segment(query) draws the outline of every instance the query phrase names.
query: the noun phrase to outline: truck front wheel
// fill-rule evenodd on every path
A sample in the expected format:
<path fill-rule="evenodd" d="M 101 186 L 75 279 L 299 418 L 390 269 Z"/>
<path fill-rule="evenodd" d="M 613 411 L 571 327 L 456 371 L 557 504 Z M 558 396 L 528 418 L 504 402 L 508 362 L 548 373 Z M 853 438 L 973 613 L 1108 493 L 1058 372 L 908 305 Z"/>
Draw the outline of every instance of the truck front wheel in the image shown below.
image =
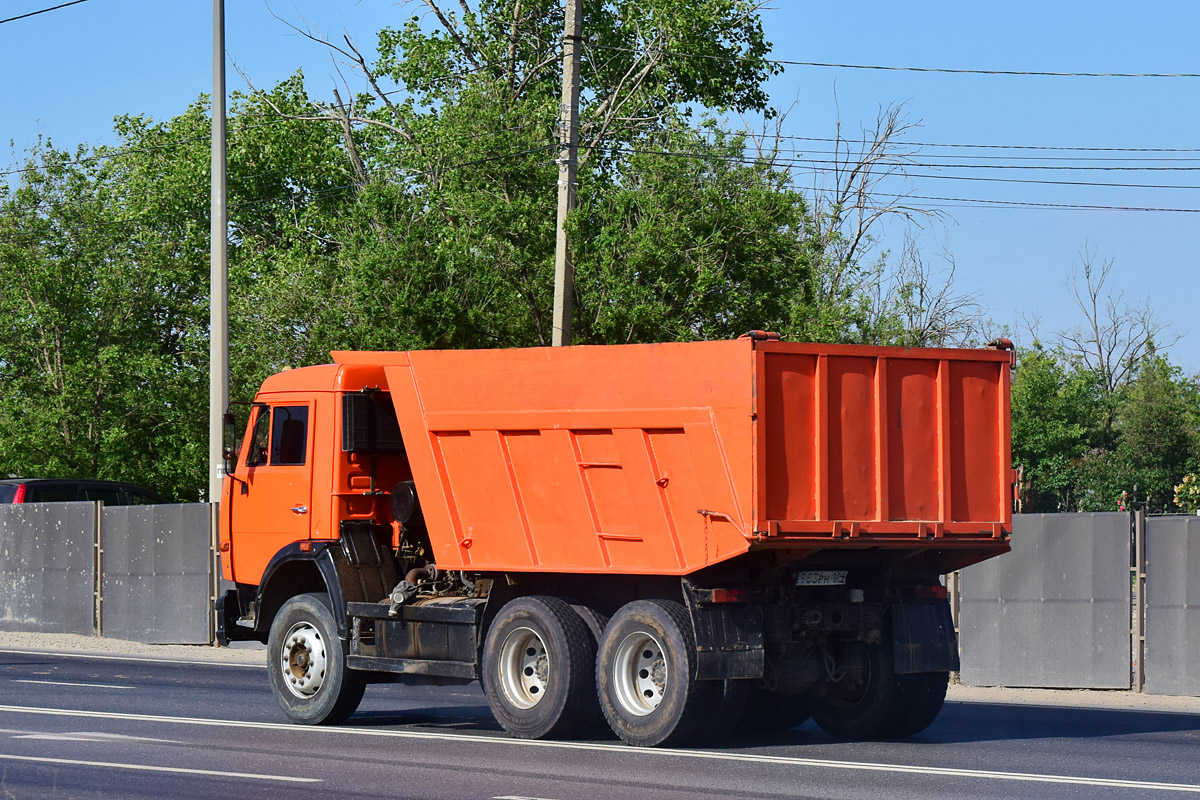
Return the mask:
<path fill-rule="evenodd" d="M 587 734 L 595 729 L 600 719 L 594 679 L 596 648 L 595 636 L 578 612 L 561 599 L 547 596 L 529 596 L 513 600 L 503 607 L 489 628 L 483 652 L 484 685 L 494 717 L 508 733 L 519 738 L 571 738 Z"/>
<path fill-rule="evenodd" d="M 601 707 L 613 731 L 627 743 L 638 746 L 675 745 L 698 739 L 718 712 L 724 689 L 723 681 L 696 681 L 696 644 L 690 618 L 681 603 L 661 600 L 645 600 L 628 603 L 612 617 L 601 639 L 596 668 Z"/>
<path fill-rule="evenodd" d="M 289 599 L 280 609 L 273 622 L 269 633 L 267 659 L 273 693 L 288 718 L 298 724 L 333 724 L 345 720 L 356 710 L 363 696 L 366 681 L 364 675 L 346 668 L 346 645 L 339 639 L 328 596 L 324 594 L 303 594 Z"/>

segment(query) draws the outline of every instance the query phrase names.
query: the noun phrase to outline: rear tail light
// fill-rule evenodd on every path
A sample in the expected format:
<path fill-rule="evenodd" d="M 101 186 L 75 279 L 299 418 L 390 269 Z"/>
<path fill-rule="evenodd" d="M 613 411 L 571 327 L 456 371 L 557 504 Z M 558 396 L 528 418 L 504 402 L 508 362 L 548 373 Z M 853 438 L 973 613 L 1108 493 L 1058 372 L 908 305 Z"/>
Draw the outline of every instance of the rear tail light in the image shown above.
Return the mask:
<path fill-rule="evenodd" d="M 927 586 L 918 586 L 913 588 L 913 594 L 916 599 L 925 600 L 946 600 L 948 597 L 948 592 L 946 587 L 942 585 L 929 585 Z"/>
<path fill-rule="evenodd" d="M 26 494 L 26 484 L 18 484 L 15 494 L 11 503 L 24 503 Z"/>
<path fill-rule="evenodd" d="M 751 601 L 750 591 L 747 589 L 730 589 L 718 588 L 712 590 L 712 603 L 740 603 Z"/>

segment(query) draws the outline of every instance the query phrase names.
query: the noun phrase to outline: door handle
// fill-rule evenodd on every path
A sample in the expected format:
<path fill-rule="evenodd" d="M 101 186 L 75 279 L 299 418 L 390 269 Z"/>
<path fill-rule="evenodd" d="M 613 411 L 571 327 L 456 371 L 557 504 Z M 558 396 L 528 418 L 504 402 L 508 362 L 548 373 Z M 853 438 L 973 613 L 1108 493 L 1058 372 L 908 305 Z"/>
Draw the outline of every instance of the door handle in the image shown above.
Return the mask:
<path fill-rule="evenodd" d="M 298 505 L 298 506 L 292 507 L 291 511 L 296 514 L 300 515 L 308 513 L 308 506 Z"/>

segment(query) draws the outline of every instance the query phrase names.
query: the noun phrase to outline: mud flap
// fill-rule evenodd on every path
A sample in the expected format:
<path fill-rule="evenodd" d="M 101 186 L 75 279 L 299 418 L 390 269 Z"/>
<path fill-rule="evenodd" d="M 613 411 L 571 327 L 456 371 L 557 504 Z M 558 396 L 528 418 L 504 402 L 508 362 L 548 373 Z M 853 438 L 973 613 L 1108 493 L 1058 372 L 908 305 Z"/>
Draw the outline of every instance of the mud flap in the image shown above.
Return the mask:
<path fill-rule="evenodd" d="M 893 641 L 894 673 L 899 674 L 958 671 L 960 666 L 956 637 L 948 601 L 928 603 L 902 603 L 893 605 L 890 610 Z"/>
<path fill-rule="evenodd" d="M 751 606 L 738 606 L 722 607 L 701 606 L 690 609 L 697 643 L 697 679 L 734 679 L 762 677 L 764 661 L 763 638 L 763 617 L 761 609 Z"/>

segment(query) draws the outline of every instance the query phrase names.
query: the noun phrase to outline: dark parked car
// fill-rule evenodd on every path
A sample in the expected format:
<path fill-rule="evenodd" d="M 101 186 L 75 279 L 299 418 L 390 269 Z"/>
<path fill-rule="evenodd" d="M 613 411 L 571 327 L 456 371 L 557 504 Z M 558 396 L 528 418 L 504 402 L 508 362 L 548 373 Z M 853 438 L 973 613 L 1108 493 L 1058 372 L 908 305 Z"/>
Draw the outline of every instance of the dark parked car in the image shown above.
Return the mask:
<path fill-rule="evenodd" d="M 86 501 L 101 501 L 108 505 L 140 505 L 166 503 L 170 502 L 149 488 L 137 484 L 99 480 L 32 478 L 0 479 L 0 504 L 47 502 Z"/>

